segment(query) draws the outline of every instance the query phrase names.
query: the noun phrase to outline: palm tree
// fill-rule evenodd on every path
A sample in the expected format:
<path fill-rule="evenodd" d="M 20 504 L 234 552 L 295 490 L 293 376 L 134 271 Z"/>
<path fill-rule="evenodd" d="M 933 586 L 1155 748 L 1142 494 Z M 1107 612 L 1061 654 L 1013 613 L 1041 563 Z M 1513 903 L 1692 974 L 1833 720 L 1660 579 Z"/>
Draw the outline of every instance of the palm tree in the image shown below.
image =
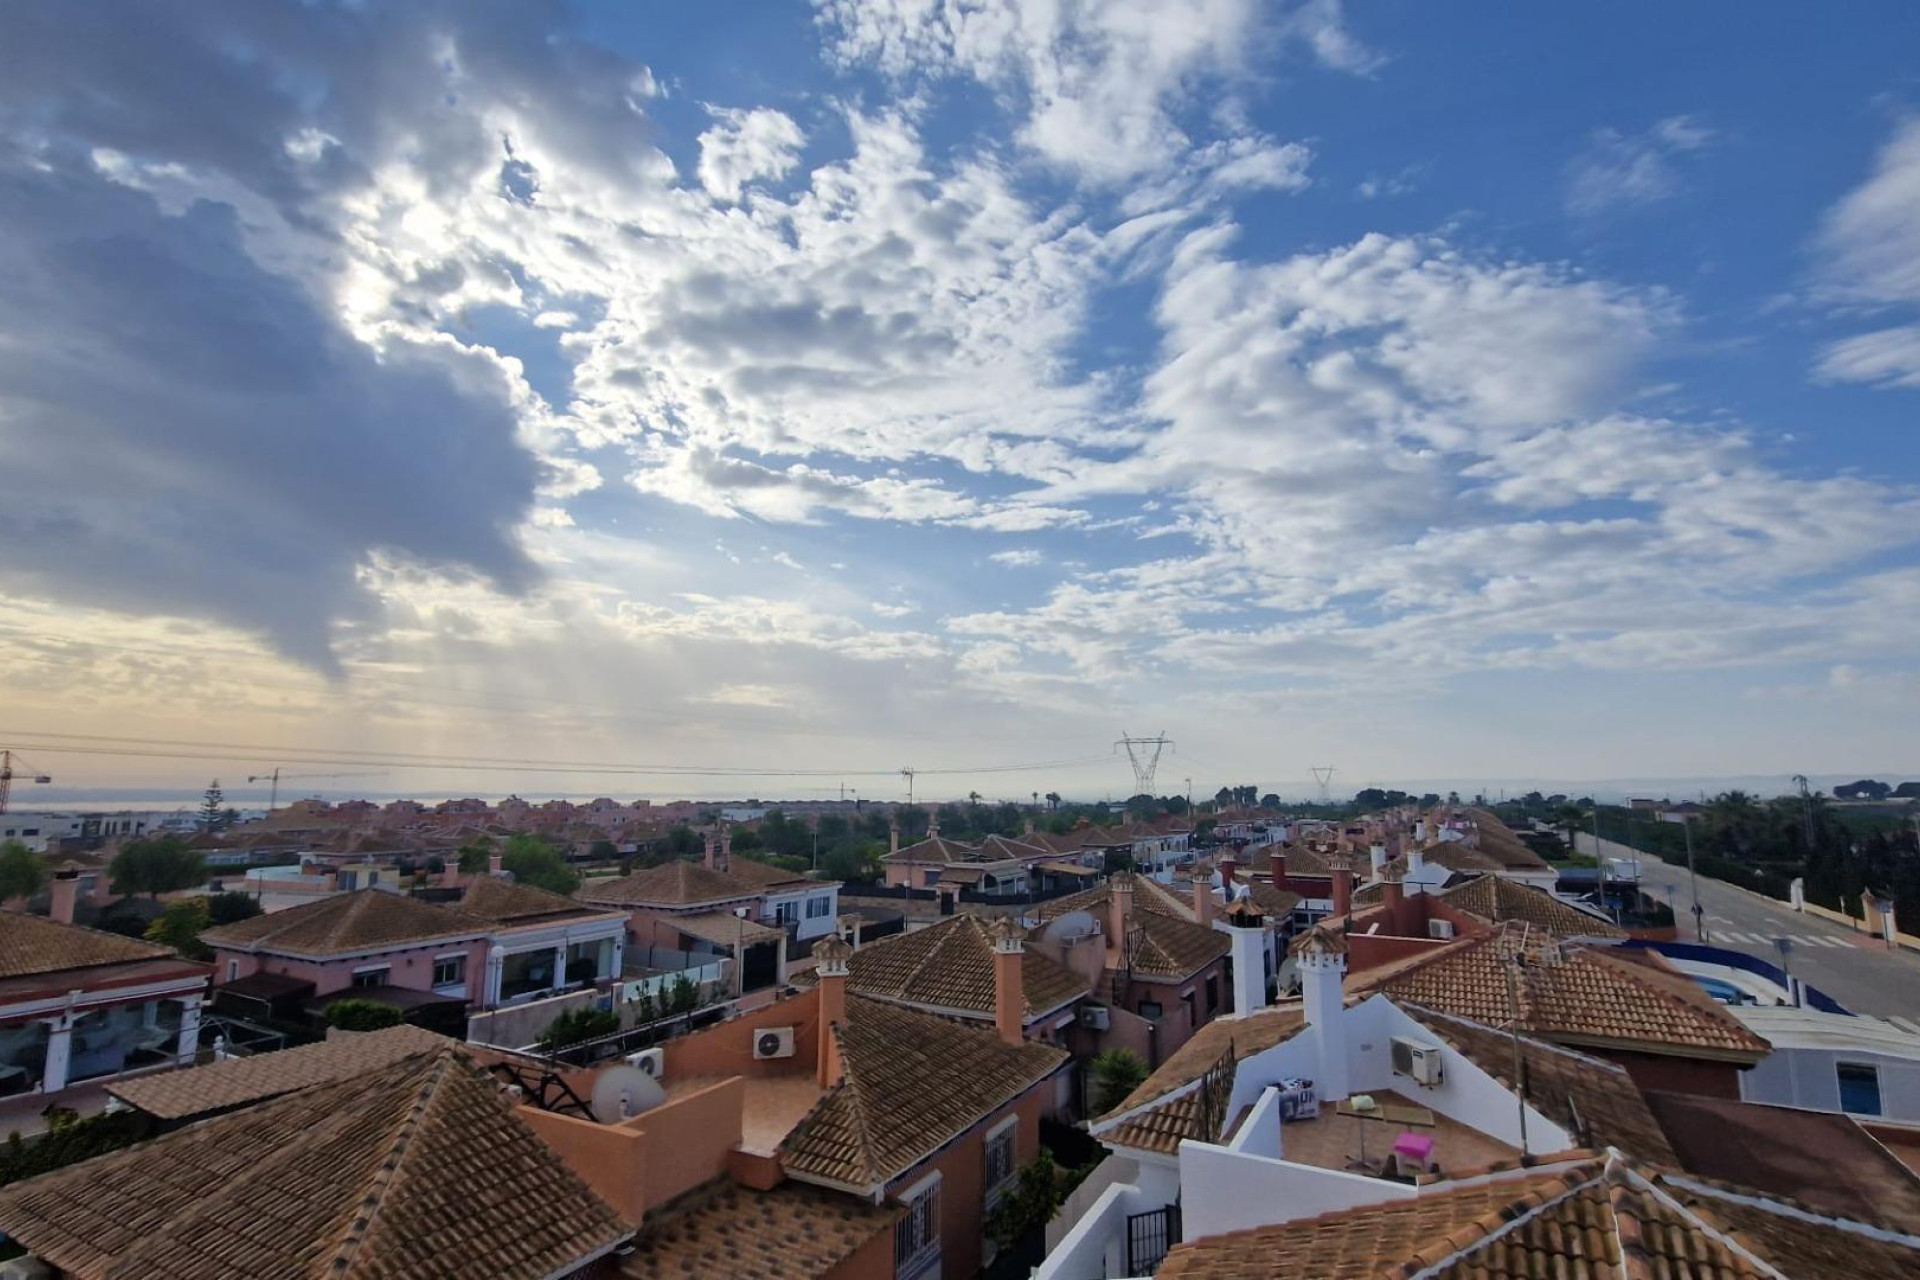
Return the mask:
<path fill-rule="evenodd" d="M 1059 793 L 1050 791 L 1045 796 L 1049 809 L 1057 809 L 1061 802 L 1062 798 Z"/>
<path fill-rule="evenodd" d="M 976 807 L 980 804 L 981 798 L 981 794 L 975 790 L 968 793 L 969 804 Z"/>

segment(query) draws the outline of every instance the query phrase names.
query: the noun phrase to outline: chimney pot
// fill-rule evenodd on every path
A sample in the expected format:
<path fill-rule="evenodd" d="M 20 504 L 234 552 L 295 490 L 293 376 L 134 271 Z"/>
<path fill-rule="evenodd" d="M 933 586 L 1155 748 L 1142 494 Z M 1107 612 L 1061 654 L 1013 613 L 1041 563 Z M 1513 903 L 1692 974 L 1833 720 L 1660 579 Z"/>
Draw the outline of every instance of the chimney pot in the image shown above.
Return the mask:
<path fill-rule="evenodd" d="M 1024 1017 L 1025 1009 L 1023 975 L 1024 938 L 1018 925 L 1004 917 L 992 924 L 988 931 L 993 943 L 993 958 L 995 1001 L 994 1007 L 996 1030 L 1002 1042 L 1016 1047 L 1024 1043 Z"/>
<path fill-rule="evenodd" d="M 79 887 L 78 870 L 62 870 L 55 873 L 50 882 L 50 918 L 58 922 L 70 924 L 74 922 Z"/>
<path fill-rule="evenodd" d="M 813 952 L 817 962 L 819 1027 L 816 1054 L 816 1080 L 821 1089 L 831 1088 L 842 1079 L 842 1065 L 833 1028 L 846 1022 L 847 985 L 853 948 L 837 935 L 831 935 L 817 944 Z"/>

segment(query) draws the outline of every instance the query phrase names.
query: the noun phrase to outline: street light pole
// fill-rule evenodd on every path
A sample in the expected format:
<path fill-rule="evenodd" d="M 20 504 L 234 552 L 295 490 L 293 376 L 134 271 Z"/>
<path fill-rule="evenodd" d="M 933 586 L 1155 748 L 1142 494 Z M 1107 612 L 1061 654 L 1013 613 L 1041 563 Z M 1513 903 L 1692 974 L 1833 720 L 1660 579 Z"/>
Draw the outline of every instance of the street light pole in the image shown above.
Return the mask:
<path fill-rule="evenodd" d="M 1697 940 L 1703 943 L 1707 941 L 1704 910 L 1699 898 L 1697 873 L 1691 836 L 1691 821 L 1682 821 L 1693 904 L 1692 909 L 1696 923 Z"/>

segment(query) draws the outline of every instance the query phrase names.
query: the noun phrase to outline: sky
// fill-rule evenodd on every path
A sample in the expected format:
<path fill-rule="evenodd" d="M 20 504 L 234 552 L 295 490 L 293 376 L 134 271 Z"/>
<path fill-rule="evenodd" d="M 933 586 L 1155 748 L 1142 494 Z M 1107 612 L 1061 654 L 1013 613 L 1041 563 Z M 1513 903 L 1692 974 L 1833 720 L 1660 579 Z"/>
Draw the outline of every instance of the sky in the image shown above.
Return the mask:
<path fill-rule="evenodd" d="M 191 786 L 284 765 L 292 788 L 443 794 L 810 795 L 921 796 L 1131 793 L 1122 735 L 1168 737 L 1156 791 L 1243 783 L 1299 794 L 1319 766 L 1347 784 L 1920 773 L 1911 726 L 1920 702 L 1920 8 L 1893 0 L 1814 14 L 1798 3 L 1483 6 L 1235 0 L 816 0 L 815 4 L 196 2 L 107 7 L 25 2 L 0 6 L 0 738 L 68 787 Z"/>

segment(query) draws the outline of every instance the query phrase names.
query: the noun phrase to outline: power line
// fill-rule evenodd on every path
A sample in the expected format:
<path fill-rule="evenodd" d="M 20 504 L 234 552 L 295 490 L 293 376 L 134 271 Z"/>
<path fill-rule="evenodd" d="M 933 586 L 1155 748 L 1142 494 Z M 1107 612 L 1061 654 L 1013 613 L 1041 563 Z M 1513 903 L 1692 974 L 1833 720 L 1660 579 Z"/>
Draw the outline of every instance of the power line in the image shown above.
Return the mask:
<path fill-rule="evenodd" d="M 361 749 L 300 748 L 277 745 L 44 732 L 17 735 L 24 741 L 30 737 L 48 741 L 26 743 L 32 750 L 57 754 L 223 762 L 267 756 L 303 764 L 382 765 L 401 768 L 483 771 L 516 770 L 551 773 L 702 777 L 793 777 L 898 776 L 898 768 L 768 768 L 623 762 L 547 760 L 523 758 L 442 756 Z M 1072 759 L 918 769 L 917 774 L 945 776 L 1031 772 L 1105 762 L 1111 757 L 1094 755 Z"/>

